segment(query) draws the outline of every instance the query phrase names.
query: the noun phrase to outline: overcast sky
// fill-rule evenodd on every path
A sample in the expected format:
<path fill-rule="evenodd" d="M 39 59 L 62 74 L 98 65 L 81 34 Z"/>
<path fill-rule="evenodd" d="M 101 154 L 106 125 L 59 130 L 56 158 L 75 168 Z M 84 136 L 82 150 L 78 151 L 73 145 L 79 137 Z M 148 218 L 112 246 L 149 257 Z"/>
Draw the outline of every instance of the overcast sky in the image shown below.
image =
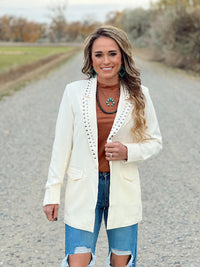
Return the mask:
<path fill-rule="evenodd" d="M 93 4 L 91 5 L 98 4 L 121 5 L 128 6 L 126 5 L 132 6 L 136 6 L 141 5 L 145 6 L 149 4 L 150 2 L 150 0 L 125 0 L 79 0 L 54 0 L 36 0 L 32 1 L 26 0 L 0 0 L 0 7 L 21 7 L 19 8 L 26 7 L 30 7 L 28 8 L 35 7 L 44 7 L 48 5 L 49 4 L 66 2 L 69 5 L 86 5 Z"/>
<path fill-rule="evenodd" d="M 82 20 L 87 18 L 94 19 L 101 21 L 105 19 L 106 14 L 111 11 L 122 10 L 126 8 L 135 8 L 139 7 L 148 8 L 151 0 L 89 0 L 65 0 L 67 1 L 61 0 L 32 0 L 34 1 L 26 0 L 0 0 L 0 16 L 4 15 L 4 14 L 20 16 L 26 17 L 27 19 L 42 22 L 48 22 L 48 6 L 53 6 L 51 5 L 67 2 L 67 7 L 66 16 L 68 21 Z M 153 0 L 154 3 L 156 0 Z"/>

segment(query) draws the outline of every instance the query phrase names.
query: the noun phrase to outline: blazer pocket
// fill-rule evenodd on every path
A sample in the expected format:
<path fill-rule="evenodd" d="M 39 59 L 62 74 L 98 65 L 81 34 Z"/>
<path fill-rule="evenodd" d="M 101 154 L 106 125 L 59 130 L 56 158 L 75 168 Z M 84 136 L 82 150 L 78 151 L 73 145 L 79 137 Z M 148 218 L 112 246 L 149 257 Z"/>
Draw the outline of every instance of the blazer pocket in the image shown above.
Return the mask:
<path fill-rule="evenodd" d="M 124 174 L 123 177 L 124 179 L 130 181 L 131 183 L 134 179 L 133 175 L 128 175 Z"/>
<path fill-rule="evenodd" d="M 122 171 L 123 177 L 124 179 L 129 181 L 131 182 L 135 182 L 137 183 L 139 179 L 139 174 L 137 166 L 132 164 L 133 165 L 127 166 L 125 166 L 123 172 Z"/>
<path fill-rule="evenodd" d="M 84 172 L 80 169 L 74 167 L 70 167 L 68 171 L 67 170 L 67 174 L 70 179 L 75 181 L 78 180 L 82 179 L 84 176 Z"/>

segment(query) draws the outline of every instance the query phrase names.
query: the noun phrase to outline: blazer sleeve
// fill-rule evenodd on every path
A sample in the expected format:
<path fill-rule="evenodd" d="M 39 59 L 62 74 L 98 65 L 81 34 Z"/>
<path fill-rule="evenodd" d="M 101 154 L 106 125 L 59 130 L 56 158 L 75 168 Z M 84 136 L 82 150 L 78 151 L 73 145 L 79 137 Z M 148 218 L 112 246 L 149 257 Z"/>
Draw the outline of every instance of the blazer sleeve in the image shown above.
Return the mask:
<path fill-rule="evenodd" d="M 71 153 L 72 148 L 73 132 L 74 116 L 71 104 L 72 101 L 69 96 L 69 87 L 67 86 L 64 92 L 62 100 L 60 106 L 57 119 L 55 131 L 55 136 L 53 145 L 51 158 L 46 186 L 46 189 L 43 204 L 44 206 L 48 204 L 60 204 L 60 196 L 61 186 L 63 182 L 64 177 Z"/>
<path fill-rule="evenodd" d="M 124 144 L 127 146 L 128 152 L 128 158 L 126 162 L 126 163 L 131 162 L 135 162 L 142 161 L 146 160 L 155 155 L 159 153 L 159 152 L 162 148 L 162 139 L 160 131 L 159 126 L 154 107 L 152 101 L 150 97 L 148 88 L 142 86 L 143 92 L 146 98 L 145 109 L 147 128 L 147 133 L 153 138 L 143 143 L 134 143 Z"/>

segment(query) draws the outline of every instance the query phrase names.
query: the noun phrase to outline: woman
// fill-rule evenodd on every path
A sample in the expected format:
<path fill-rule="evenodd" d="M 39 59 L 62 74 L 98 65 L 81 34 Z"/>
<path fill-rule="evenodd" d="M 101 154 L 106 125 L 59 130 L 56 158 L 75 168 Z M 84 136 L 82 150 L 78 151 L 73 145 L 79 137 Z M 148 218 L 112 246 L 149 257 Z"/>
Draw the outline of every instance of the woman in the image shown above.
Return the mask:
<path fill-rule="evenodd" d="M 109 253 L 105 266 L 121 267 L 126 266 L 136 266 L 137 242 L 137 226 L 142 218 L 141 194 L 137 162 L 145 160 L 158 153 L 162 146 L 160 131 L 153 106 L 147 88 L 141 85 L 140 74 L 136 69 L 132 56 L 130 43 L 125 33 L 120 29 L 109 26 L 105 26 L 98 29 L 88 37 L 85 44 L 83 73 L 89 76 L 90 79 L 73 82 L 66 87 L 60 107 L 56 126 L 56 130 L 44 201 L 44 211 L 49 221 L 57 220 L 60 198 L 60 190 L 66 170 L 67 176 L 64 217 L 66 238 L 65 237 L 66 251 L 62 266 L 79 267 L 93 266 L 95 261 L 95 247 L 103 215 L 107 231 L 109 246 Z"/>

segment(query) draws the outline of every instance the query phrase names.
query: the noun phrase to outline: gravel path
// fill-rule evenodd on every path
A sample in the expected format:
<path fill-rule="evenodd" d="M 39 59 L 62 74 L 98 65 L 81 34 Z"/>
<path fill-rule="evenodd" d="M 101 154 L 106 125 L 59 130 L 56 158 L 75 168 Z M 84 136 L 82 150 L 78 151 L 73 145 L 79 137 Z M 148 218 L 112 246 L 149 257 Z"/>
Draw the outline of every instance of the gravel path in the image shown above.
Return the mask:
<path fill-rule="evenodd" d="M 159 120 L 164 142 L 163 152 L 159 156 L 148 161 L 140 166 L 144 215 L 139 227 L 138 262 L 138 267 L 150 267 L 155 266 L 200 267 L 199 216 L 200 207 L 199 202 L 199 155 L 200 151 L 199 142 L 199 134 L 200 130 L 199 117 L 200 81 L 178 71 L 174 71 L 158 64 L 137 59 L 136 61 L 142 73 L 143 84 L 149 87 Z M 64 254 L 63 204 L 60 208 L 59 220 L 55 223 L 51 223 L 46 220 L 42 210 L 42 204 L 54 133 L 55 124 L 59 105 L 66 83 L 82 78 L 80 71 L 82 63 L 82 55 L 80 54 L 58 69 L 50 73 L 47 77 L 29 85 L 25 88 L 0 102 L 0 126 L 1 138 L 0 143 L 1 159 L 0 164 L 1 190 L 1 245 L 0 266 L 46 266 L 50 267 L 59 266 Z M 105 232 L 103 228 L 98 242 L 97 253 L 97 267 L 103 267 L 107 248 Z"/>

